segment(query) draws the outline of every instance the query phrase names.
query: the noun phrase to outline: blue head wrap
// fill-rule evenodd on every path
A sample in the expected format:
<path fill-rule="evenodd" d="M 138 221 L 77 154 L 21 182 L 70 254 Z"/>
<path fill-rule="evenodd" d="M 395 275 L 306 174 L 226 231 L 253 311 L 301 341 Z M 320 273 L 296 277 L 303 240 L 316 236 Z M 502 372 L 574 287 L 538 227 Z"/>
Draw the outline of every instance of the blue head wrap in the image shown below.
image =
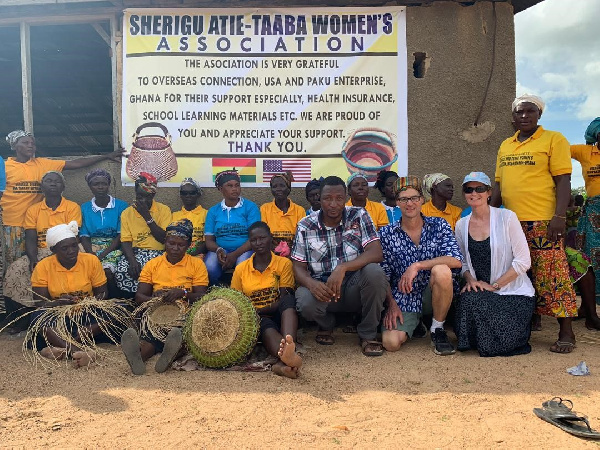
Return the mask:
<path fill-rule="evenodd" d="M 598 141 L 598 137 L 597 137 L 600 132 L 600 117 L 597 117 L 589 124 L 585 132 L 584 136 L 586 144 L 590 145 L 594 144 Z"/>

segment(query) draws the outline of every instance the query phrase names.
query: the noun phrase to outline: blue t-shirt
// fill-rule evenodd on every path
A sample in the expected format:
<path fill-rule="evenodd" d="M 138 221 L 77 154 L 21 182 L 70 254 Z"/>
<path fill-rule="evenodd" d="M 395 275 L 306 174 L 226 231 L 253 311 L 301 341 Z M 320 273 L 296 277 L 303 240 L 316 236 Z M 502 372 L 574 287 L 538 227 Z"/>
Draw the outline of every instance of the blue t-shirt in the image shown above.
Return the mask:
<path fill-rule="evenodd" d="M 4 192 L 6 189 L 6 178 L 5 167 L 5 163 L 3 158 L 0 158 L 0 192 Z"/>
<path fill-rule="evenodd" d="M 94 202 L 94 199 L 81 205 L 82 219 L 82 226 L 80 230 L 80 236 L 93 237 L 114 238 L 121 230 L 121 213 L 129 206 L 125 201 L 111 197 L 109 203 L 106 208 L 98 208 Z"/>
<path fill-rule="evenodd" d="M 401 218 L 401 211 L 399 207 L 397 206 L 391 207 L 387 205 L 383 200 L 382 203 L 384 207 L 385 207 L 389 222 L 389 224 L 393 224 Z"/>
<path fill-rule="evenodd" d="M 236 207 L 226 207 L 224 200 L 209 209 L 206 217 L 205 228 L 205 235 L 214 235 L 218 246 L 224 248 L 228 253 L 234 251 L 243 245 L 248 239 L 248 230 L 249 226 L 256 222 L 261 220 L 260 210 L 256 204 L 249 200 L 241 197 Z"/>

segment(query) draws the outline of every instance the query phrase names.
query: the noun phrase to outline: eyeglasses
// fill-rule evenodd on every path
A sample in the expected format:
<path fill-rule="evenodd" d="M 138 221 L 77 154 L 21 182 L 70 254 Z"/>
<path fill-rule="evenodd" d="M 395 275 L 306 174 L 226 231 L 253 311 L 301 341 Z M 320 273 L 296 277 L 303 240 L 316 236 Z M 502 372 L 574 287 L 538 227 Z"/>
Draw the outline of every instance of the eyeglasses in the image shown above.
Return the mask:
<path fill-rule="evenodd" d="M 198 194 L 198 191 L 180 191 L 180 196 L 194 196 Z"/>
<path fill-rule="evenodd" d="M 406 197 L 398 197 L 397 200 L 400 203 L 406 204 L 407 203 L 410 201 L 414 202 L 418 202 L 421 198 L 421 197 L 419 194 L 418 196 Z"/>
<path fill-rule="evenodd" d="M 463 188 L 463 192 L 469 194 L 474 192 L 481 193 L 487 192 L 489 189 L 489 187 L 484 185 L 485 186 L 480 186 L 472 187 L 464 186 Z"/>

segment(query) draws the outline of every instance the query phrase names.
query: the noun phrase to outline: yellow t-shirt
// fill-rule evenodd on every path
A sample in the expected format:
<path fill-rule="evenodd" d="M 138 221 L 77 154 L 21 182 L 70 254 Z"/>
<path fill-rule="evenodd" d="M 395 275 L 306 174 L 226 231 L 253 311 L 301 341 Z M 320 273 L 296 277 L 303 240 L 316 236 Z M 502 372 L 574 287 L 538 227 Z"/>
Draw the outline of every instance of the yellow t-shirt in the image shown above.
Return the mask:
<path fill-rule="evenodd" d="M 292 262 L 287 258 L 278 256 L 272 253 L 272 258 L 270 264 L 262 273 L 253 267 L 254 255 L 250 258 L 239 264 L 235 269 L 231 283 L 231 288 L 239 291 L 248 296 L 256 309 L 267 307 L 279 299 L 279 288 L 294 288 L 295 284 L 292 267 Z"/>
<path fill-rule="evenodd" d="M 205 241 L 204 234 L 204 228 L 206 219 L 207 211 L 200 205 L 193 210 L 189 211 L 184 208 L 172 214 L 172 221 L 176 221 L 184 219 L 187 219 L 191 221 L 193 225 L 192 248 L 197 242 L 201 243 Z"/>
<path fill-rule="evenodd" d="M 274 238 L 277 240 L 284 240 L 291 243 L 295 235 L 298 222 L 306 216 L 306 213 L 304 209 L 290 200 L 290 204 L 287 212 L 285 213 L 277 207 L 274 200 L 273 201 L 262 205 L 260 208 L 261 220 L 269 225 Z"/>
<path fill-rule="evenodd" d="M 456 223 L 460 218 L 462 212 L 461 208 L 458 207 L 447 202 L 445 210 L 441 211 L 434 206 L 431 200 L 422 205 L 421 213 L 425 216 L 432 217 L 439 217 L 444 219 L 448 222 L 454 232 Z"/>
<path fill-rule="evenodd" d="M 67 224 L 72 221 L 76 221 L 81 228 L 82 218 L 80 206 L 76 203 L 63 198 L 55 211 L 49 208 L 44 200 L 35 204 L 28 209 L 25 215 L 23 226 L 26 229 L 35 229 L 37 233 L 37 242 L 38 248 L 46 248 L 46 234 L 48 229 L 57 225 L 63 224 Z"/>
<path fill-rule="evenodd" d="M 582 171 L 585 182 L 586 192 L 589 197 L 600 195 L 600 151 L 596 145 L 571 145 L 570 149 L 572 158 L 580 162 L 582 166 Z"/>
<path fill-rule="evenodd" d="M 36 266 L 31 277 L 32 287 L 44 287 L 48 288 L 51 299 L 59 298 L 64 295 L 71 295 L 79 297 L 93 296 L 93 289 L 101 286 L 107 283 L 107 279 L 100 260 L 93 254 L 79 252 L 76 264 L 70 269 L 66 269 L 58 260 L 56 255 L 50 256 L 41 260 Z"/>
<path fill-rule="evenodd" d="M 17 162 L 15 158 L 11 157 L 5 162 L 6 176 L 6 189 L 0 201 L 0 204 L 3 210 L 3 225 L 23 227 L 25 216 L 27 209 L 36 203 L 42 201 L 43 197 L 40 187 L 43 175 L 49 171 L 62 171 L 66 162 L 62 160 L 52 160 L 44 158 L 32 158 L 28 162 L 24 163 Z"/>
<path fill-rule="evenodd" d="M 153 286 L 153 293 L 160 290 L 181 289 L 191 290 L 193 286 L 208 286 L 209 282 L 208 273 L 205 264 L 200 258 L 196 258 L 186 254 L 181 261 L 175 264 L 171 264 L 167 259 L 167 255 L 164 254 L 148 261 L 142 270 L 139 278 L 139 282 L 147 283 Z"/>
<path fill-rule="evenodd" d="M 382 203 L 372 201 L 367 198 L 365 209 L 368 213 L 372 220 L 377 230 L 378 229 L 389 224 L 389 219 L 385 208 Z M 353 206 L 351 198 L 346 204 L 346 206 Z"/>
<path fill-rule="evenodd" d="M 556 199 L 556 191 L 553 177 L 572 173 L 570 145 L 565 137 L 559 132 L 544 130 L 540 125 L 533 135 L 522 143 L 517 140 L 519 132 L 504 141 L 500 146 L 497 158 L 495 180 L 500 183 L 502 199 L 505 207 L 515 212 L 520 221 L 535 221 L 550 220 L 555 213 Z"/>
<path fill-rule="evenodd" d="M 121 216 L 121 242 L 131 242 L 133 247 L 150 250 L 165 250 L 164 245 L 156 240 L 152 235 L 149 227 L 146 222 L 133 206 L 131 206 L 124 210 Z M 149 212 L 157 225 L 164 229 L 171 223 L 171 212 L 168 206 L 154 201 L 153 202 Z"/>

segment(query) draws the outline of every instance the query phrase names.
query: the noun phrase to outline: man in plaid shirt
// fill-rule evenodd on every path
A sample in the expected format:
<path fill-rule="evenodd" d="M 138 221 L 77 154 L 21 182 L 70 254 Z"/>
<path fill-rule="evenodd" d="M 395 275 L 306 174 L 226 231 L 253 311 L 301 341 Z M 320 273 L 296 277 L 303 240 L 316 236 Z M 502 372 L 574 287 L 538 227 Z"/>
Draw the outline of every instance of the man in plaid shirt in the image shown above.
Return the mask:
<path fill-rule="evenodd" d="M 335 176 L 329 176 L 322 181 L 320 187 L 321 211 L 310 214 L 299 222 L 291 255 L 295 278 L 300 287 L 296 291 L 297 308 L 305 319 L 316 322 L 319 327 L 316 338 L 317 343 L 330 346 L 335 342 L 332 334 L 335 324 L 335 312 L 361 312 L 361 320 L 357 328 L 363 353 L 367 356 L 379 356 L 384 353 L 382 344 L 376 340 L 377 328 L 380 322 L 388 285 L 386 277 L 379 264 L 383 258 L 381 245 L 374 224 L 365 209 L 354 207 L 346 207 L 346 187 L 343 180 Z"/>

